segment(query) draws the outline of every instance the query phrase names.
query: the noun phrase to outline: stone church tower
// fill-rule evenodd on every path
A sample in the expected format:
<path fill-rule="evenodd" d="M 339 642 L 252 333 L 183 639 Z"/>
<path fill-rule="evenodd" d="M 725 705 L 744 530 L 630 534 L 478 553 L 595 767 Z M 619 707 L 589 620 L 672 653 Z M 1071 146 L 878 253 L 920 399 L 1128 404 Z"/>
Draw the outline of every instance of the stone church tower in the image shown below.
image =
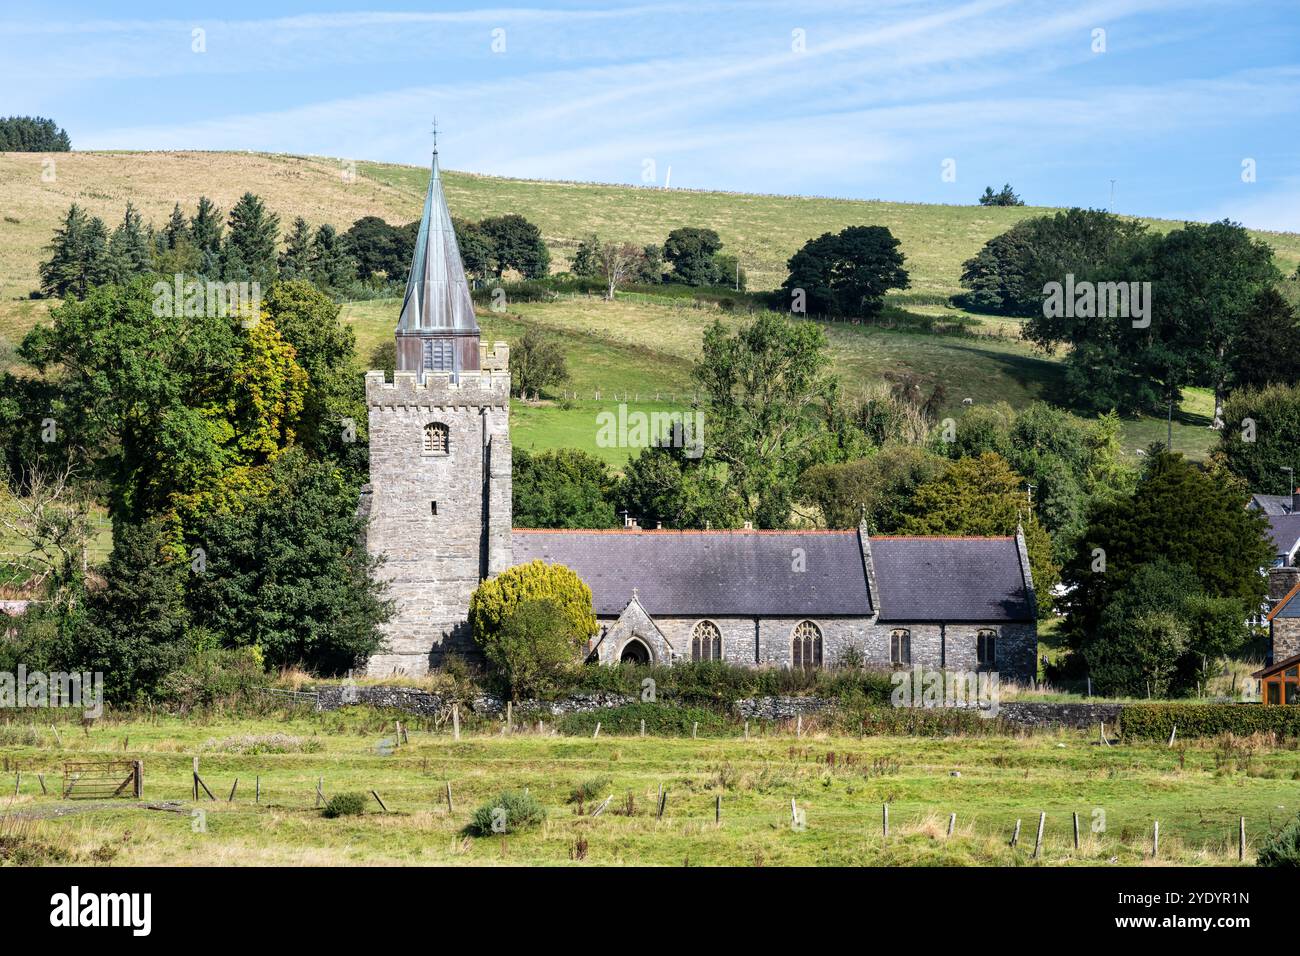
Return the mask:
<path fill-rule="evenodd" d="M 368 516 L 367 547 L 385 560 L 379 572 L 397 606 L 385 629 L 387 647 L 369 660 L 368 672 L 423 674 L 449 650 L 474 653 L 467 620 L 469 598 L 481 580 L 511 566 L 511 466 L 508 346 L 498 341 L 489 352 L 483 346 L 443 190 L 435 148 L 429 186 L 397 330 L 397 365 L 392 384 L 380 370 L 366 373 L 371 483 L 362 493 L 361 512 Z"/>

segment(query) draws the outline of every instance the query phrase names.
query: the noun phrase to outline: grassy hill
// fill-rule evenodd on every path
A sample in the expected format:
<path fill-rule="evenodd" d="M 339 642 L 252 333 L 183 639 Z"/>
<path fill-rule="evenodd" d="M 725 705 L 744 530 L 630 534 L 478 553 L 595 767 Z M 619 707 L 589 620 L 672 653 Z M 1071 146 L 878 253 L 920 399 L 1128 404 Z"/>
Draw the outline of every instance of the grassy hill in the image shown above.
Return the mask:
<path fill-rule="evenodd" d="M 656 243 L 678 225 L 716 228 L 727 250 L 738 254 L 754 289 L 774 288 L 785 277 L 784 262 L 806 239 L 853 224 L 886 224 L 899 238 L 911 272 L 912 288 L 889 298 L 891 326 L 841 324 L 828 329 L 836 369 L 848 393 L 861 392 L 890 370 L 909 369 L 944 386 L 954 410 L 964 398 L 1022 404 L 1039 397 L 1071 405 L 1061 390 L 1060 360 L 1040 354 L 1019 339 L 1016 322 L 968 316 L 945 303 L 959 287 L 960 264 L 990 238 L 1026 217 L 1053 211 L 1034 207 L 949 206 L 658 189 L 579 183 L 509 180 L 448 171 L 444 176 L 449 205 L 456 215 L 472 219 L 516 211 L 538 224 L 552 252 L 555 269 L 565 269 L 580 239 L 595 230 L 607 238 Z M 78 202 L 113 225 L 130 199 L 148 220 L 161 226 L 177 200 L 188 214 L 203 194 L 227 211 L 244 191 L 255 191 L 286 224 L 296 215 L 345 228 L 362 215 L 373 214 L 398 224 L 418 217 L 427 183 L 427 168 L 360 162 L 353 169 L 334 159 L 240 152 L 111 152 L 57 154 L 49 177 L 40 154 L 0 153 L 0 356 L 48 312 L 49 303 L 30 299 L 46 244 L 69 203 Z M 628 294 L 611 304 L 586 296 L 510 307 L 508 315 L 484 314 L 485 334 L 514 341 L 530 323 L 560 336 L 568 352 L 577 401 L 514 408 L 516 439 L 521 447 L 579 446 L 591 449 L 617 466 L 629 451 L 596 448 L 594 416 L 615 394 L 649 410 L 681 402 L 704 327 L 711 320 L 739 321 L 717 308 L 667 295 Z M 1214 438 L 1205 427 L 1209 396 L 1193 391 L 1176 418 L 1175 448 L 1200 457 Z M 363 353 L 392 333 L 396 302 L 347 303 L 344 316 L 357 330 Z M 1261 233 L 1288 271 L 1300 262 L 1300 234 Z M 1137 418 L 1125 426 L 1130 451 L 1164 435 L 1164 421 Z M 925 331 L 916 323 L 940 318 L 949 332 Z M 1154 230 L 1174 228 L 1174 222 L 1148 220 Z"/>

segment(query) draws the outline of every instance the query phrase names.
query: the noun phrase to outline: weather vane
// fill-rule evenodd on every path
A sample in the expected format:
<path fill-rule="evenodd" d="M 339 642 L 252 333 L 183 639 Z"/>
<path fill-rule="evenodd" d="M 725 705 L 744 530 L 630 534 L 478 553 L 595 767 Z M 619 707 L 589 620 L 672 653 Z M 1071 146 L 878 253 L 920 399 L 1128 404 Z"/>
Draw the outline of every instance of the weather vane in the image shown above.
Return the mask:
<path fill-rule="evenodd" d="M 438 129 L 436 115 L 433 119 L 432 125 L 433 147 L 436 152 L 437 149 L 437 139 Z"/>

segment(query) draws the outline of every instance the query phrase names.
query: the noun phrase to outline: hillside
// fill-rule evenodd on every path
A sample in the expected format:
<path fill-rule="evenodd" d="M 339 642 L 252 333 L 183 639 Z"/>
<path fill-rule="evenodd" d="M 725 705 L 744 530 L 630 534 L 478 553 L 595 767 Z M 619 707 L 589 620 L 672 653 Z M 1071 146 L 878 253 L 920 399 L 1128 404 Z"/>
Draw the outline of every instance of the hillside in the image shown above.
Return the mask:
<path fill-rule="evenodd" d="M 784 262 L 808 238 L 852 224 L 885 224 L 899 237 L 911 271 L 912 289 L 889 297 L 890 313 L 901 320 L 972 319 L 945 302 L 958 289 L 961 264 L 987 240 L 1023 218 L 1052 210 L 1033 207 L 948 206 L 654 189 L 595 184 L 510 180 L 447 171 L 444 184 L 451 210 L 468 219 L 516 211 L 538 224 L 552 251 L 554 269 L 564 269 L 582 237 L 595 231 L 609 238 L 656 243 L 678 225 L 716 228 L 728 251 L 738 253 L 753 289 L 775 288 L 785 276 Z M 50 307 L 30 298 L 46 243 L 69 204 L 77 201 L 112 226 L 130 199 L 148 220 L 161 225 L 177 201 L 189 214 L 202 194 L 227 211 L 244 191 L 256 192 L 286 224 L 296 215 L 344 228 L 369 213 L 398 224 L 418 218 L 427 182 L 427 168 L 358 162 L 354 174 L 337 159 L 267 154 L 205 152 L 73 153 L 57 155 L 52 181 L 43 180 L 41 155 L 0 152 L 0 359 Z M 714 308 L 666 296 L 629 294 L 612 304 L 585 298 L 510 307 L 509 316 L 484 315 L 486 334 L 515 340 L 530 323 L 560 335 L 568 351 L 580 402 L 514 409 L 519 446 L 579 445 L 618 465 L 629 450 L 595 448 L 593 414 L 616 394 L 655 407 L 685 390 L 704 326 L 715 318 L 737 321 Z M 848 393 L 862 392 L 889 370 L 909 369 L 945 389 L 952 409 L 968 397 L 977 402 L 1005 400 L 1019 406 L 1038 397 L 1071 404 L 1060 392 L 1060 363 L 1021 342 L 1015 322 L 975 317 L 960 334 L 845 324 L 828 328 L 835 366 Z M 397 310 L 393 301 L 346 304 L 343 315 L 357 328 L 363 356 L 391 332 Z M 1193 390 L 1176 420 L 1175 447 L 1199 458 L 1214 438 L 1205 426 L 1208 397 Z M 1163 421 L 1141 419 L 1126 423 L 1126 445 L 1132 451 L 1165 434 Z M 1284 269 L 1300 264 L 1300 234 L 1266 233 Z M 1152 228 L 1165 230 L 1178 224 L 1151 220 Z"/>

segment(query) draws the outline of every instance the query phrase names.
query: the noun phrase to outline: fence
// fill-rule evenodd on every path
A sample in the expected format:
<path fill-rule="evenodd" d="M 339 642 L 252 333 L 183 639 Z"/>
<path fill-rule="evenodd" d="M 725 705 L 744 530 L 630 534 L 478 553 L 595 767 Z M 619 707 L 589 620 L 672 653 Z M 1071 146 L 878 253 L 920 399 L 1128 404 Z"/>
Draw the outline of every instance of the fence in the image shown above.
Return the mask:
<path fill-rule="evenodd" d="M 64 762 L 62 799 L 83 799 L 127 797 L 141 800 L 143 792 L 143 761 L 102 761 Z"/>

